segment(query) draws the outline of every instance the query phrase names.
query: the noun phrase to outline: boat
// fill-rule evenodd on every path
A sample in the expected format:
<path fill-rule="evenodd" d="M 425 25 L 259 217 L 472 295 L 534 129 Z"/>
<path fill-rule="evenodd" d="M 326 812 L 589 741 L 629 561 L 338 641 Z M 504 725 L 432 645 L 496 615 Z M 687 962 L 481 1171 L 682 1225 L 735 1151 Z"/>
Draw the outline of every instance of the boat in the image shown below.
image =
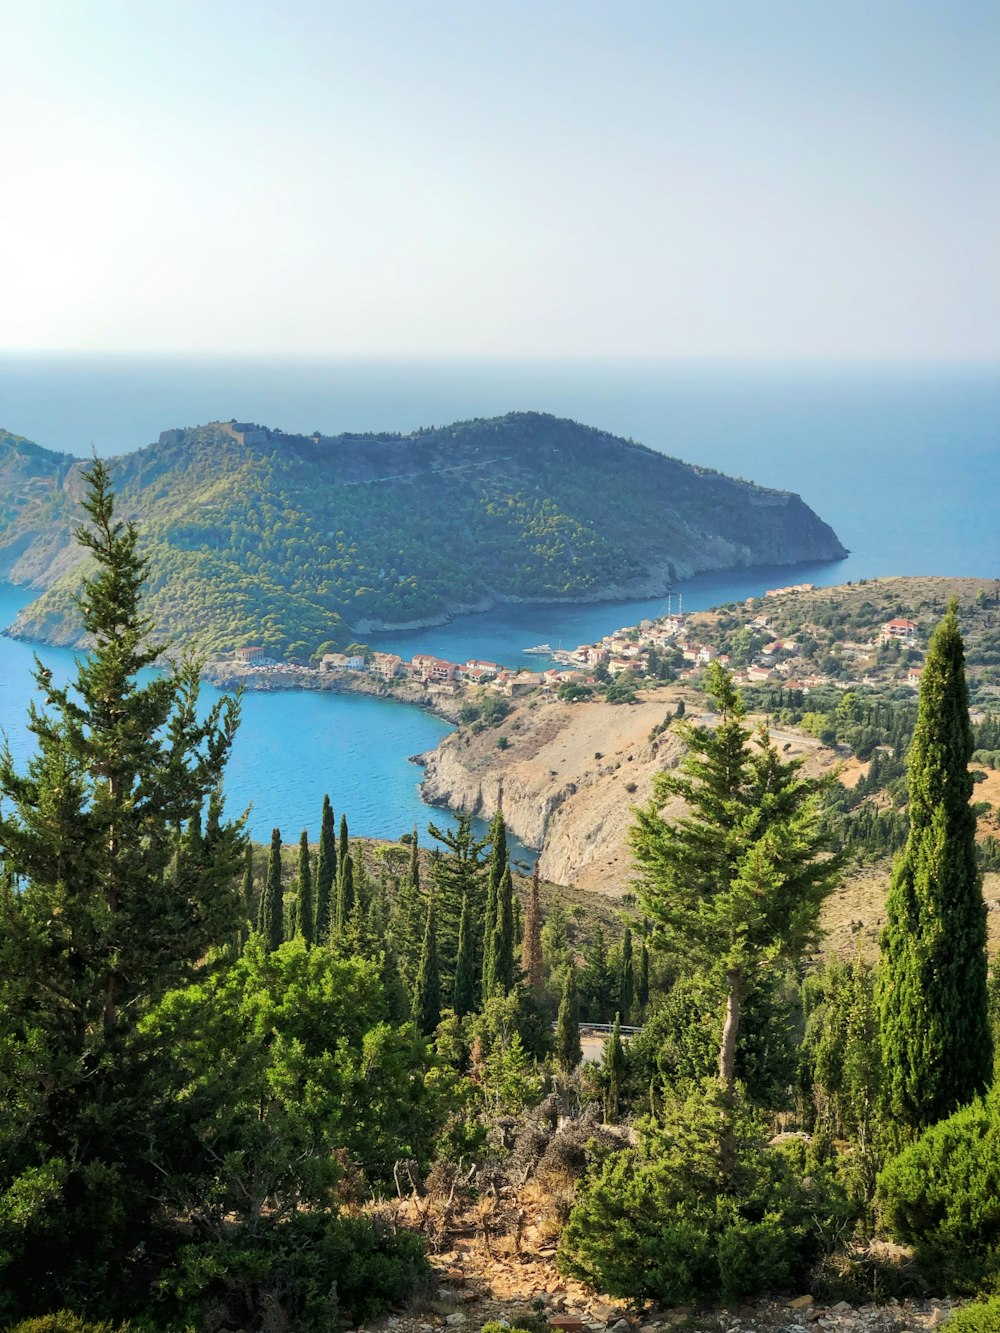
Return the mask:
<path fill-rule="evenodd" d="M 525 648 L 522 651 L 527 654 L 538 655 L 550 655 L 553 649 L 549 643 L 543 643 L 537 645 Z"/>

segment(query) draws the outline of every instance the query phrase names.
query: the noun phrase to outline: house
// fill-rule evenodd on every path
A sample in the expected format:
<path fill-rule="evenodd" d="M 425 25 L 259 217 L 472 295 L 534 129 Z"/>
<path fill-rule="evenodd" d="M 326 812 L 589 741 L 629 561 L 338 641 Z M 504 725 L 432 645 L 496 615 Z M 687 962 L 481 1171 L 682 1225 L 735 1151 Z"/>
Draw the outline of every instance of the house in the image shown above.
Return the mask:
<path fill-rule="evenodd" d="M 378 675 L 385 680 L 389 680 L 402 673 L 403 659 L 398 654 L 379 652 L 374 652 L 370 669 L 372 673 Z"/>
<path fill-rule="evenodd" d="M 895 618 L 883 624 L 881 636 L 884 643 L 893 639 L 909 644 L 913 642 L 918 627 L 916 623 L 906 618 Z"/>
<path fill-rule="evenodd" d="M 476 683 L 482 682 L 484 679 L 496 676 L 502 669 L 500 664 L 488 660 L 478 659 L 471 659 L 458 669 L 461 676 Z"/>
<path fill-rule="evenodd" d="M 912 666 L 907 670 L 906 683 L 913 687 L 919 687 L 922 675 L 922 667 Z"/>
<path fill-rule="evenodd" d="M 411 671 L 413 675 L 425 680 L 434 682 L 453 681 L 458 673 L 459 667 L 455 664 L 428 654 L 414 654 L 411 663 Z"/>
<path fill-rule="evenodd" d="M 755 665 L 749 665 L 746 670 L 746 676 L 749 683 L 761 683 L 766 682 L 772 679 L 772 673 L 770 669 L 766 667 Z"/>
<path fill-rule="evenodd" d="M 706 665 L 712 661 L 717 655 L 717 650 L 711 645 L 702 645 L 697 650 L 695 661 L 701 665 Z"/>
<path fill-rule="evenodd" d="M 320 670 L 325 671 L 344 670 L 348 669 L 349 660 L 346 654 L 340 653 L 327 653 L 322 656 L 320 663 Z"/>
<path fill-rule="evenodd" d="M 236 649 L 235 658 L 239 664 L 248 666 L 262 663 L 265 658 L 265 649 L 261 646 L 247 646 Z"/>

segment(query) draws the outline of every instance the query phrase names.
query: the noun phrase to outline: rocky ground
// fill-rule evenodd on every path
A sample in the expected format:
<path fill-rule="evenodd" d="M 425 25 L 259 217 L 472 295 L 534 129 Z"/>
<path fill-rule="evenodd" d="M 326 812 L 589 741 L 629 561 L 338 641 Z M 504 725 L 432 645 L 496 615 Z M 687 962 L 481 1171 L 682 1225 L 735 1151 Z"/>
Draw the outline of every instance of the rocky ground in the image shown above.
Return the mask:
<path fill-rule="evenodd" d="M 560 1275 L 554 1265 L 554 1244 L 532 1250 L 530 1233 L 525 1233 L 520 1254 L 488 1256 L 477 1241 L 456 1241 L 453 1249 L 434 1256 L 435 1283 L 430 1294 L 407 1311 L 389 1314 L 369 1324 L 367 1333 L 431 1333 L 451 1329 L 458 1333 L 477 1333 L 484 1323 L 495 1320 L 516 1326 L 520 1317 L 542 1313 L 554 1328 L 570 1333 L 654 1333 L 674 1329 L 703 1333 L 915 1333 L 940 1326 L 959 1302 L 948 1300 L 889 1300 L 882 1304 L 823 1303 L 806 1294 L 734 1306 L 706 1308 L 637 1306 L 603 1297 Z"/>

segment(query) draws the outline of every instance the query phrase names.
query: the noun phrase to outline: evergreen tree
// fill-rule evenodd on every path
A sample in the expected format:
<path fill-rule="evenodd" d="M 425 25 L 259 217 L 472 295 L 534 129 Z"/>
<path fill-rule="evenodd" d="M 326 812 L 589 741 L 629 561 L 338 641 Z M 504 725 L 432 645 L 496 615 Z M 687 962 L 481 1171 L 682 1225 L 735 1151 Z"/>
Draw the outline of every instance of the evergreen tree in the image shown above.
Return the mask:
<path fill-rule="evenodd" d="M 170 989 L 195 983 L 215 965 L 219 947 L 239 930 L 243 830 L 216 817 L 202 836 L 200 814 L 220 780 L 237 726 L 238 704 L 225 699 L 203 715 L 198 706 L 198 664 L 187 660 L 145 679 L 164 646 L 153 641 L 140 604 L 145 567 L 134 526 L 116 520 L 107 467 L 98 459 L 85 472 L 87 525 L 76 534 L 92 561 L 77 602 L 90 646 L 70 685 L 57 686 L 49 669 L 38 663 L 35 678 L 43 705 L 31 704 L 28 725 L 38 748 L 21 774 L 6 747 L 0 753 L 0 1193 L 0 1302 L 9 1316 L 20 1299 L 60 1304 L 104 1298 L 133 1276 L 121 1259 L 142 1244 L 161 1188 L 148 1159 L 166 1093 L 156 1086 L 136 1039 L 138 1024 Z M 187 845 L 179 856 L 177 830 L 186 829 Z"/>
<path fill-rule="evenodd" d="M 310 855 L 307 830 L 303 828 L 300 838 L 299 850 L 296 931 L 310 946 L 313 942 L 315 932 Z"/>
<path fill-rule="evenodd" d="M 348 825 L 345 814 L 342 814 L 339 829 L 338 868 L 349 854 L 349 842 Z"/>
<path fill-rule="evenodd" d="M 640 1011 L 644 1014 L 649 1001 L 650 986 L 649 969 L 649 952 L 645 937 L 643 937 L 640 950 L 639 972 L 636 996 Z"/>
<path fill-rule="evenodd" d="M 436 921 L 441 972 L 450 987 L 454 976 L 458 949 L 458 932 L 463 897 L 468 896 L 470 913 L 477 926 L 482 919 L 483 895 L 483 850 L 487 840 L 475 838 L 472 828 L 472 816 L 467 813 L 459 813 L 455 831 L 443 830 L 431 824 L 429 830 L 446 854 L 440 854 L 432 860 L 432 875 L 436 908 Z"/>
<path fill-rule="evenodd" d="M 640 872 L 640 898 L 657 928 L 659 942 L 670 948 L 678 962 L 704 969 L 725 997 L 725 1014 L 719 1040 L 718 1077 L 727 1106 L 735 1107 L 736 1053 L 743 1001 L 759 971 L 797 954 L 814 938 L 819 908 L 839 869 L 839 860 L 826 854 L 830 842 L 821 818 L 820 797 L 825 784 L 799 776 L 800 761 L 783 762 L 762 728 L 752 746 L 741 697 L 722 666 L 710 664 L 704 685 L 718 712 L 718 726 L 711 728 L 681 724 L 688 749 L 678 771 L 657 774 L 651 803 L 637 811 L 631 841 Z M 720 1136 L 720 1164 L 727 1175 L 735 1166 L 735 1128 L 730 1114 Z M 669 823 L 659 810 L 674 797 L 683 798 L 688 813 Z"/>
<path fill-rule="evenodd" d="M 628 1020 L 635 998 L 635 979 L 631 927 L 626 924 L 623 938 L 619 972 L 618 999 L 618 1017 Z"/>
<path fill-rule="evenodd" d="M 617 1119 L 621 1108 L 622 1095 L 627 1069 L 626 1056 L 620 1033 L 620 1015 L 616 1014 L 612 1031 L 605 1043 L 603 1050 L 601 1075 L 605 1120 L 611 1123 Z"/>
<path fill-rule="evenodd" d="M 583 1016 L 588 1022 L 606 1023 L 612 1018 L 617 987 L 609 962 L 607 946 L 602 923 L 597 921 L 591 937 L 583 950 L 584 962 L 580 983 Z"/>
<path fill-rule="evenodd" d="M 255 920 L 257 911 L 255 877 L 254 848 L 252 840 L 248 837 L 245 842 L 244 855 L 244 864 L 240 895 L 242 920 L 237 935 L 237 950 L 245 943 L 250 923 Z"/>
<path fill-rule="evenodd" d="M 575 972 L 571 964 L 564 974 L 561 998 L 557 1016 L 555 1044 L 555 1053 L 558 1064 L 563 1073 L 569 1074 L 578 1066 L 582 1059 L 582 1051 L 579 1032 L 579 1011 Z"/>
<path fill-rule="evenodd" d="M 441 986 L 436 933 L 434 900 L 432 895 L 428 902 L 426 923 L 422 946 L 420 964 L 414 989 L 411 1014 L 414 1022 L 420 1031 L 427 1036 L 432 1034 L 440 1022 L 441 1012 Z"/>
<path fill-rule="evenodd" d="M 325 793 L 322 806 L 321 827 L 316 877 L 315 910 L 315 933 L 317 943 L 325 943 L 329 937 L 333 892 L 337 871 L 337 853 L 334 815 L 329 796 Z"/>
<path fill-rule="evenodd" d="M 341 937 L 346 933 L 355 904 L 353 856 L 348 853 L 339 856 L 336 908 L 336 936 Z"/>
<path fill-rule="evenodd" d="M 515 945 L 514 936 L 513 891 L 511 871 L 508 864 L 504 870 L 498 891 L 492 953 L 493 982 L 494 989 L 504 994 L 510 993 L 517 978 L 514 951 Z"/>
<path fill-rule="evenodd" d="M 467 895 L 463 899 L 460 921 L 456 970 L 453 990 L 452 1007 L 455 1014 L 460 1018 L 472 1012 L 475 1007 L 475 986 L 476 980 L 474 924 L 471 919 Z"/>
<path fill-rule="evenodd" d="M 539 876 L 538 865 L 536 860 L 531 882 L 525 919 L 522 955 L 522 967 L 529 990 L 536 1001 L 541 1001 L 543 993 L 542 923 L 539 890 Z"/>
<path fill-rule="evenodd" d="M 272 951 L 280 946 L 284 938 L 284 908 L 281 855 L 281 832 L 276 827 L 272 832 L 264 890 L 261 896 L 258 915 L 258 930 L 263 937 L 267 948 Z"/>
<path fill-rule="evenodd" d="M 502 879 L 508 863 L 506 827 L 502 812 L 499 807 L 490 824 L 488 839 L 490 850 L 486 873 L 485 900 L 482 924 L 482 991 L 484 998 L 492 994 L 498 985 L 497 964 L 495 953 L 497 926 Z"/>
<path fill-rule="evenodd" d="M 411 992 L 415 983 L 426 914 L 426 905 L 421 886 L 418 835 L 414 827 L 409 849 L 409 865 L 407 873 L 403 875 L 400 881 L 393 909 L 392 931 L 393 945 L 404 984 Z"/>
<path fill-rule="evenodd" d="M 975 843 L 976 817 L 970 804 L 974 785 L 968 766 L 973 747 L 962 641 L 954 601 L 931 639 L 921 679 L 918 716 L 908 759 L 909 834 L 890 886 L 877 986 L 883 1060 L 883 1085 L 890 1114 L 905 1137 L 943 1118 L 986 1088 L 992 1072 L 992 1043 L 988 1016 L 985 909 Z"/>

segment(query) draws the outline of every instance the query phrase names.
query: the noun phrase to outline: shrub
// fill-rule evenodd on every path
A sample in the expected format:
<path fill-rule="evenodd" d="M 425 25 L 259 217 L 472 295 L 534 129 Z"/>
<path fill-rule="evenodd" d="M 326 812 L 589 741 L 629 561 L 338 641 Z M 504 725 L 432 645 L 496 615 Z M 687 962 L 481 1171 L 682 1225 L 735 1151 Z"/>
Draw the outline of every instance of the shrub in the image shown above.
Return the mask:
<path fill-rule="evenodd" d="M 985 1100 L 979 1099 L 933 1126 L 885 1167 L 878 1180 L 878 1201 L 882 1219 L 893 1236 L 914 1246 L 918 1263 L 929 1280 L 950 1290 L 973 1293 L 986 1280 L 1000 1275 L 1000 1096 L 993 1094 Z"/>
<path fill-rule="evenodd" d="M 8 1328 L 7 1333 L 128 1333 L 129 1325 L 113 1325 L 107 1322 L 88 1321 L 71 1311 L 64 1310 L 42 1316 L 28 1319 Z"/>
<path fill-rule="evenodd" d="M 685 1105 L 674 1107 L 670 1121 L 647 1137 L 641 1147 L 612 1154 L 581 1189 L 562 1237 L 559 1259 L 563 1270 L 615 1296 L 654 1299 L 669 1306 L 705 1299 L 726 1301 L 800 1284 L 817 1257 L 832 1244 L 830 1235 L 845 1212 L 843 1198 L 827 1175 L 818 1175 L 807 1187 L 786 1156 L 765 1146 L 757 1125 L 744 1113 L 738 1113 L 737 1131 L 741 1142 L 737 1171 L 728 1180 L 721 1175 L 718 1160 L 719 1105 L 716 1093 L 691 1096 Z"/>
<path fill-rule="evenodd" d="M 1000 1333 L 1000 1295 L 996 1295 L 984 1300 L 975 1302 L 956 1311 L 944 1326 L 948 1333 Z"/>
<path fill-rule="evenodd" d="M 386 1306 L 408 1299 L 426 1279 L 429 1272 L 422 1240 L 415 1234 L 370 1217 L 345 1217 L 318 1212 L 297 1214 L 282 1224 L 255 1231 L 240 1228 L 221 1240 L 201 1240 L 181 1250 L 178 1263 L 161 1284 L 165 1294 L 184 1319 L 194 1322 L 207 1333 L 227 1327 L 293 1327 L 301 1333 L 323 1333 L 335 1324 L 338 1311 L 349 1310 L 358 1322 L 367 1320 Z"/>

